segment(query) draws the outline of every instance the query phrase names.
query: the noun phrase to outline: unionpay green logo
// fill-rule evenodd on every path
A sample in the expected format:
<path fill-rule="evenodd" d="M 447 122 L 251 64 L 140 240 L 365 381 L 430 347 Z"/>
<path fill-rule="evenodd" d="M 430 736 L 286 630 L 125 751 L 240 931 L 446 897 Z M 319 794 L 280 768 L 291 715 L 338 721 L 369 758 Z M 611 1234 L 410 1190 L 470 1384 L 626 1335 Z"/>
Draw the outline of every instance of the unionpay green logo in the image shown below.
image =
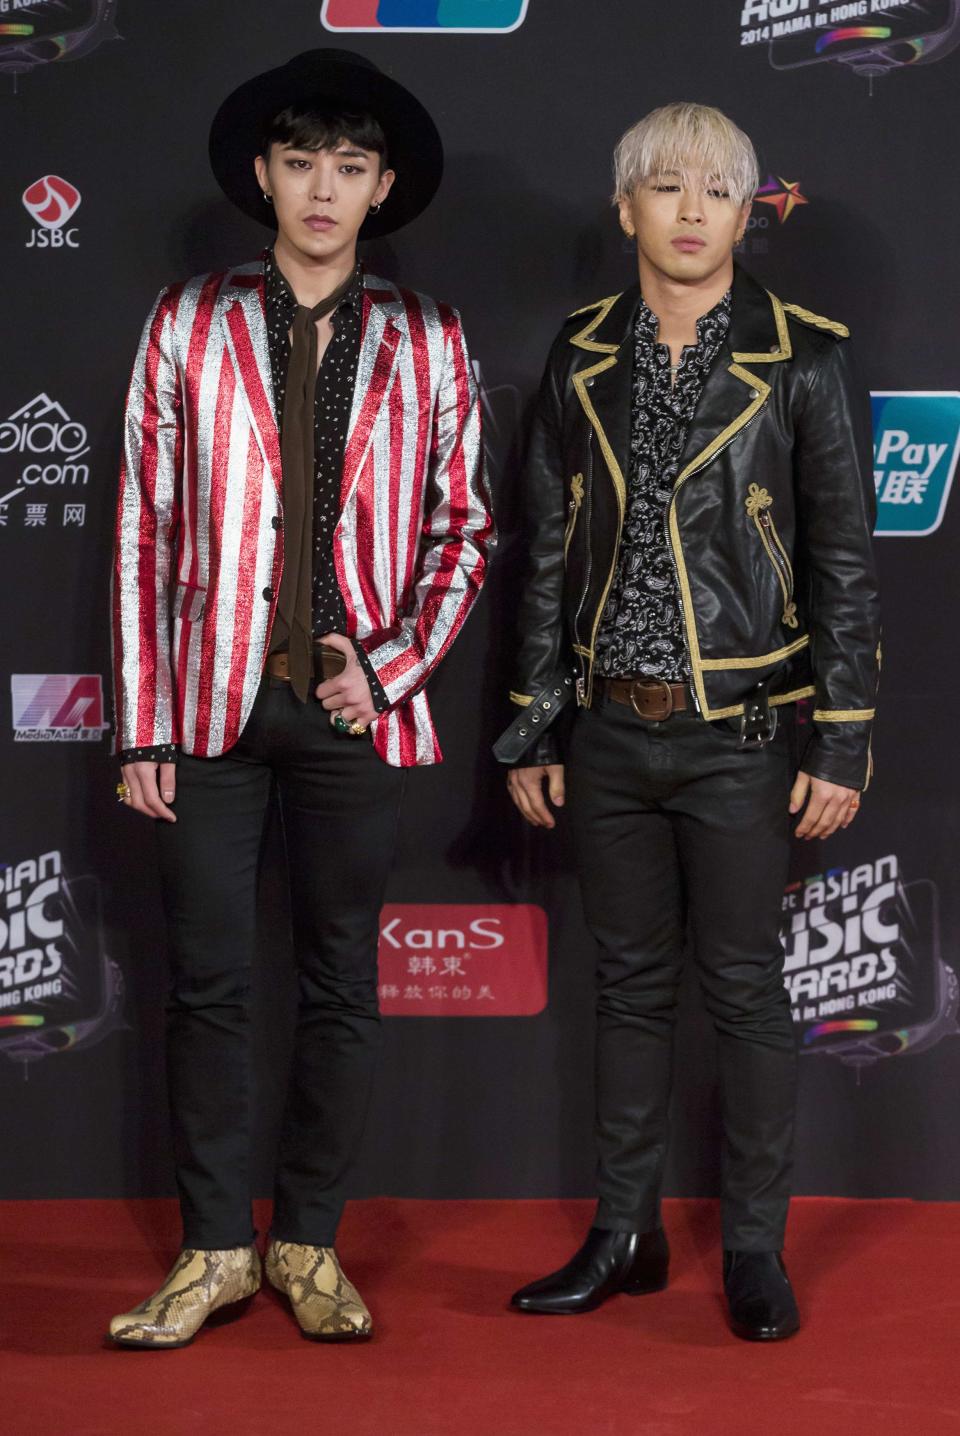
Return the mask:
<path fill-rule="evenodd" d="M 874 473 L 878 511 L 876 534 L 894 536 L 925 536 L 935 531 L 942 523 L 960 452 L 960 392 L 907 391 L 872 393 L 874 441 Z"/>

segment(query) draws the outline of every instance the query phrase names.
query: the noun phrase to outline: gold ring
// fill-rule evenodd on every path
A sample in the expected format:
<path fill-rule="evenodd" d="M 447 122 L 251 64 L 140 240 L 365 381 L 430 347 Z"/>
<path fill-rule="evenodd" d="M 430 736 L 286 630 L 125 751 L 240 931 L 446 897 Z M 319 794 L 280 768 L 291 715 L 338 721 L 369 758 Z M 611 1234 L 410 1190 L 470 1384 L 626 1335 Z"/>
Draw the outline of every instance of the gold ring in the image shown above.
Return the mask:
<path fill-rule="evenodd" d="M 118 802 L 122 803 L 126 801 L 130 794 L 129 786 L 124 782 L 117 783 L 115 791 Z"/>
<path fill-rule="evenodd" d="M 367 726 L 359 722 L 359 720 L 355 720 L 349 724 L 349 731 L 352 736 L 363 736 L 367 731 Z"/>

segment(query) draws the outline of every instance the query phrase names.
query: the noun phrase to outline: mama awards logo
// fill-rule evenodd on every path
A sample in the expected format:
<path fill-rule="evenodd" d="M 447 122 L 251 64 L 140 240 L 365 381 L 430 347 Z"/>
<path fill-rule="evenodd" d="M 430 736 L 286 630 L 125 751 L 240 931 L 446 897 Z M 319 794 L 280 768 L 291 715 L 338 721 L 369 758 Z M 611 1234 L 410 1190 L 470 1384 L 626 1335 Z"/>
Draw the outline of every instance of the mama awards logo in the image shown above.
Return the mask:
<path fill-rule="evenodd" d="M 960 454 L 960 392 L 908 391 L 881 391 L 872 394 L 874 438 L 874 479 L 877 495 L 877 534 L 889 536 L 924 536 L 933 533 L 942 523 Z"/>
<path fill-rule="evenodd" d="M 69 877 L 64 873 L 61 852 L 54 850 L 0 869 L 0 1055 L 24 1066 L 58 1052 L 91 1046 L 122 1025 L 123 980 L 119 969 L 104 951 L 100 882 L 92 876 Z"/>
<path fill-rule="evenodd" d="M 939 60 L 960 44 L 960 2 L 954 0 L 860 0 L 743 0 L 740 15 L 740 45 L 766 52 L 773 69 L 787 69 L 820 63 L 840 63 L 856 74 L 870 80 L 906 66 L 914 66 Z"/>
<path fill-rule="evenodd" d="M 116 0 L 0 0 L 0 75 L 11 75 L 13 79 L 51 64 L 79 59 L 91 53 L 106 41 L 117 38 L 115 22 Z"/>
<path fill-rule="evenodd" d="M 928 880 L 906 881 L 894 854 L 849 869 L 837 868 L 789 886 L 785 895 L 781 935 L 785 953 L 784 975 L 803 1054 L 826 1053 L 854 1066 L 869 1066 L 883 1058 L 929 1049 L 945 1037 L 960 1034 L 957 1018 L 960 988 L 954 968 L 945 963 L 941 949 L 938 888 Z"/>
<path fill-rule="evenodd" d="M 509 32 L 519 28 L 526 16 L 529 0 L 324 0 L 321 13 L 322 24 L 330 31 L 367 31 L 473 33 Z"/>

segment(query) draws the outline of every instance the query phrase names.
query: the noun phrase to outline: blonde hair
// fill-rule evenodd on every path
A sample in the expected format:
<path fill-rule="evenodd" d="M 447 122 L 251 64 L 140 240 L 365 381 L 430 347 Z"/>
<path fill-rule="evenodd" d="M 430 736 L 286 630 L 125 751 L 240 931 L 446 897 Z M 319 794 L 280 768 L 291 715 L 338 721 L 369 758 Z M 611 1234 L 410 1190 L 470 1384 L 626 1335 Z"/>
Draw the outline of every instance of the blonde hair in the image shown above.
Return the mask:
<path fill-rule="evenodd" d="M 632 195 L 638 184 L 650 178 L 672 173 L 678 173 L 685 183 L 696 182 L 699 175 L 723 183 L 735 205 L 741 206 L 752 201 L 759 185 L 757 159 L 751 139 L 718 108 L 687 102 L 675 102 L 654 110 L 625 132 L 614 151 L 615 203 Z"/>

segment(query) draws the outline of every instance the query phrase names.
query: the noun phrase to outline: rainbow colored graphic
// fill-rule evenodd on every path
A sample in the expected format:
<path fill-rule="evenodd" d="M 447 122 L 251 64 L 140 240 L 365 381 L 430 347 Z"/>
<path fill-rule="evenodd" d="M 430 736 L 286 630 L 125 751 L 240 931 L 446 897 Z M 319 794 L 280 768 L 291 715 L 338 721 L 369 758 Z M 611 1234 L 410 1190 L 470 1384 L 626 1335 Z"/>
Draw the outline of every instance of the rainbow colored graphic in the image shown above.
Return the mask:
<path fill-rule="evenodd" d="M 843 1020 L 830 1021 L 812 1027 L 805 1032 L 803 1040 L 805 1045 L 809 1045 L 818 1038 L 848 1032 L 874 1032 L 878 1030 L 879 1023 L 873 1019 L 849 1019 Z"/>
<path fill-rule="evenodd" d="M 821 54 L 832 45 L 853 40 L 872 40 L 883 41 L 889 39 L 893 32 L 889 26 L 855 26 L 828 31 L 817 40 L 816 47 L 816 53 Z"/>
<path fill-rule="evenodd" d="M 32 36 L 35 32 L 35 28 L 33 25 L 20 23 L 4 23 L 0 25 L 0 35 L 27 36 Z"/>
<path fill-rule="evenodd" d="M 0 1017 L 0 1028 L 5 1027 L 39 1027 L 44 1025 L 46 1019 L 41 1015 L 25 1015 L 23 1016 L 10 1016 Z"/>
<path fill-rule="evenodd" d="M 331 31 L 375 31 L 504 32 L 516 29 L 523 23 L 529 0 L 324 0 L 321 17 L 324 26 Z"/>

